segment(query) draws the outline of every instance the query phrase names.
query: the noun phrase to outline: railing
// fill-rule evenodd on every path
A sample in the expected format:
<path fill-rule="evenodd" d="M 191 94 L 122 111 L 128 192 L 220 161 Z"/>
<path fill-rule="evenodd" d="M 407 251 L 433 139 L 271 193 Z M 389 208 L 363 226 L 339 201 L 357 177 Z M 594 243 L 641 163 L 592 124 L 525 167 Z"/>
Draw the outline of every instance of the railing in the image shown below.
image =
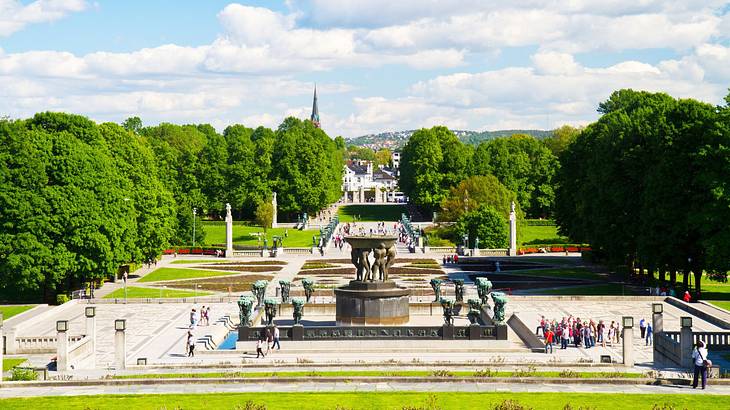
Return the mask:
<path fill-rule="evenodd" d="M 456 253 L 456 247 L 438 247 L 430 246 L 429 249 L 431 253 L 448 254 L 452 254 Z"/>
<path fill-rule="evenodd" d="M 286 248 L 285 246 L 283 254 L 288 254 L 298 255 L 303 254 L 310 254 L 312 253 L 311 249 L 313 248 L 309 247 L 306 248 L 302 247 L 298 247 Z"/>
<path fill-rule="evenodd" d="M 711 332 L 692 332 L 692 341 L 693 345 L 700 341 L 704 341 L 708 348 L 726 348 L 730 347 L 730 331 L 715 331 Z M 679 343 L 680 339 L 680 332 L 661 332 L 667 337 L 675 342 Z"/>
<path fill-rule="evenodd" d="M 507 249 L 477 249 L 476 255 L 473 256 L 496 256 L 494 257 L 501 256 L 509 256 L 509 250 Z"/>
<path fill-rule="evenodd" d="M 94 341 L 89 337 L 83 337 L 82 339 L 70 345 L 68 351 L 68 361 L 69 365 L 79 368 L 79 363 L 86 359 L 90 355 L 94 353 Z"/>
<path fill-rule="evenodd" d="M 658 353 L 677 365 L 681 365 L 681 346 L 678 340 L 679 332 L 659 332 L 655 334 L 654 341 L 654 348 Z M 675 340 L 675 335 L 677 336 Z"/>
<path fill-rule="evenodd" d="M 57 337 L 53 336 L 42 336 L 40 337 L 16 337 L 17 349 L 17 353 L 21 354 L 40 353 L 53 353 L 57 351 L 58 343 Z M 69 336 L 69 342 L 74 343 L 79 341 L 84 337 L 79 335 L 80 336 Z"/>
<path fill-rule="evenodd" d="M 233 250 L 233 255 L 234 257 L 239 256 L 263 256 L 263 251 L 261 250 L 243 250 L 239 251 Z"/>

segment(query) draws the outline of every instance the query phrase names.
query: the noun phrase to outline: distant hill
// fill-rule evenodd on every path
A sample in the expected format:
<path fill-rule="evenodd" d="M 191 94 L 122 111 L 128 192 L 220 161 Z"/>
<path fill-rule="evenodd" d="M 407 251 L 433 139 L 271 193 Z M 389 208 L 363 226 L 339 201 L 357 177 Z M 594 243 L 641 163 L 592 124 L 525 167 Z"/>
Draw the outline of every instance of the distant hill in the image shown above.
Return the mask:
<path fill-rule="evenodd" d="M 404 131 L 397 131 L 385 132 L 377 134 L 370 134 L 353 138 L 347 140 L 347 144 L 371 148 L 376 150 L 381 148 L 398 149 L 402 147 L 416 130 L 408 130 Z M 462 130 L 451 130 L 463 142 L 469 144 L 477 144 L 485 140 L 516 134 L 524 134 L 531 135 L 539 139 L 551 136 L 553 131 L 539 130 L 507 130 L 487 131 L 481 132 Z"/>

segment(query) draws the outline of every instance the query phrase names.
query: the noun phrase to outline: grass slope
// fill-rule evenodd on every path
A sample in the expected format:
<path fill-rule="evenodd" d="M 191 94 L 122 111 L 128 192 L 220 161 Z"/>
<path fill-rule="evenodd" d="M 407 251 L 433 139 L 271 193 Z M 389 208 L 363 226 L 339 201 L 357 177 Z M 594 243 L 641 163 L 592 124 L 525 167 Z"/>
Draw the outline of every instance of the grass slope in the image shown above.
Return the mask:
<path fill-rule="evenodd" d="M 24 358 L 6 358 L 3 360 L 2 371 L 6 372 L 19 365 L 20 365 L 28 360 Z"/>
<path fill-rule="evenodd" d="M 351 222 L 357 219 L 357 221 L 399 221 L 401 218 L 401 214 L 406 212 L 405 206 L 401 205 L 346 205 L 338 208 L 338 214 L 340 222 Z"/>
<path fill-rule="evenodd" d="M 212 293 L 199 291 L 196 293 L 193 291 L 178 290 L 170 289 L 163 289 L 153 288 L 131 287 L 127 287 L 127 298 L 160 298 L 160 294 L 164 298 L 181 298 L 210 295 Z M 124 299 L 124 289 L 118 289 L 103 297 L 109 299 Z"/>
<path fill-rule="evenodd" d="M 4 319 L 6 320 L 14 316 L 24 312 L 36 306 L 37 305 L 5 305 L 0 307 L 0 313 L 2 313 Z"/>
<path fill-rule="evenodd" d="M 582 408 L 620 410 L 650 410 L 656 405 L 660 408 L 699 409 L 726 408 L 730 397 L 718 395 L 678 394 L 653 395 L 649 394 L 626 394 L 580 393 L 562 391 L 554 393 L 511 393 L 507 392 L 485 393 L 440 392 L 436 393 L 410 392 L 393 392 L 381 393 L 359 392 L 337 393 L 243 393 L 130 395 L 98 395 L 16 398 L 0 400 L 0 408 L 7 410 L 24 410 L 34 408 L 63 409 L 171 409 L 175 408 L 194 409 L 216 409 L 255 408 L 246 406 L 247 401 L 266 406 L 266 410 L 289 409 L 332 409 L 336 408 L 359 409 L 400 409 L 404 408 L 445 409 L 461 409 L 470 408 L 491 409 L 508 399 L 516 401 L 527 408 L 546 410 L 564 410 L 569 403 L 572 409 Z"/>
<path fill-rule="evenodd" d="M 267 230 L 268 247 L 273 243 L 273 236 L 279 236 L 283 238 L 283 245 L 286 247 L 307 247 L 312 245 L 312 236 L 314 235 L 319 239 L 319 230 L 312 230 L 314 229 L 300 231 L 292 228 L 271 228 Z M 244 225 L 234 222 L 233 227 L 233 243 L 238 245 L 249 246 L 263 246 L 263 228 L 256 226 Z M 202 223 L 206 234 L 205 242 L 208 244 L 225 244 L 226 240 L 226 228 L 224 224 L 205 222 Z M 261 241 L 258 236 L 254 234 L 261 233 Z M 289 235 L 285 238 L 285 232 Z"/>
<path fill-rule="evenodd" d="M 603 278 L 601 276 L 585 268 L 556 268 L 554 269 L 541 269 L 518 271 L 510 271 L 509 273 L 519 274 L 533 276 L 537 276 L 561 278 L 570 278 L 594 280 L 599 280 Z"/>
<path fill-rule="evenodd" d="M 207 277 L 231 275 L 240 274 L 240 272 L 231 271 L 233 272 L 214 270 L 207 270 L 187 269 L 162 267 L 143 277 L 139 281 L 140 283 L 172 280 L 185 279 L 189 279 Z"/>
<path fill-rule="evenodd" d="M 518 232 L 520 243 L 520 245 L 539 244 L 565 244 L 569 243 L 568 238 L 559 235 L 557 226 L 531 226 L 523 225 L 518 227 Z"/>

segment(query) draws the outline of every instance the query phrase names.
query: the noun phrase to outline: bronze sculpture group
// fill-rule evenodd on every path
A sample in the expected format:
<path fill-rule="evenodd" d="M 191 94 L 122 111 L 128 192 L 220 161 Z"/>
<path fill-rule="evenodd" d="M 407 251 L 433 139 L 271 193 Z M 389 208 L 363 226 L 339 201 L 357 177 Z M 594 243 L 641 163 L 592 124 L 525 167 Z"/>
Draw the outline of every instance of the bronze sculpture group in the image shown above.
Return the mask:
<path fill-rule="evenodd" d="M 373 249 L 367 248 L 353 248 L 351 252 L 351 259 L 356 268 L 356 281 L 388 281 L 388 270 L 395 261 L 396 251 L 395 244 L 388 248 L 381 244 Z M 375 260 L 371 266 L 369 262 L 369 256 L 372 252 Z"/>

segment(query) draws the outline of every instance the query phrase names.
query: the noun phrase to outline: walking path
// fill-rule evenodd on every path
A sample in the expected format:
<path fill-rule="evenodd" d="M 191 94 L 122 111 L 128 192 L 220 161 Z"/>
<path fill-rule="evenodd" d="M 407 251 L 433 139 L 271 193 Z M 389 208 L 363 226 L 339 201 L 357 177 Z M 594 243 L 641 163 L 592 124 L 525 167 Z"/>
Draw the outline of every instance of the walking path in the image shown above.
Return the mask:
<path fill-rule="evenodd" d="M 559 391 L 566 393 L 606 393 L 667 395 L 672 394 L 697 394 L 730 395 L 730 386 L 709 386 L 707 390 L 696 390 L 688 386 L 621 385 L 599 384 L 575 384 L 563 383 L 557 384 L 541 383 L 537 384 L 515 383 L 455 383 L 427 382 L 423 383 L 389 382 L 380 383 L 349 381 L 333 383 L 270 382 L 264 383 L 260 382 L 221 384 L 196 381 L 192 383 L 139 385 L 83 386 L 49 386 L 45 388 L 25 387 L 0 388 L 0 398 L 93 395 L 102 395 L 179 394 L 241 393 L 302 392 L 411 392 L 502 392 L 506 393 L 533 392 L 553 393 Z"/>

